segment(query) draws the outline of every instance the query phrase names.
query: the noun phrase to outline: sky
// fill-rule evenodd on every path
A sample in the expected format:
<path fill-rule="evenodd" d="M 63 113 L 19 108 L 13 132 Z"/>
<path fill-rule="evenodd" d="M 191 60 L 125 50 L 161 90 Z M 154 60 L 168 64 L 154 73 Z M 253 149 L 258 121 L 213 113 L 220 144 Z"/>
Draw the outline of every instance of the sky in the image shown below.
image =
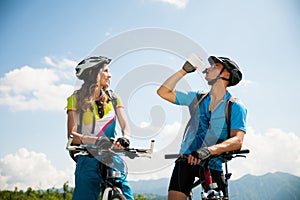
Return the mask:
<path fill-rule="evenodd" d="M 151 139 L 156 139 L 155 151 L 151 159 L 141 158 L 134 160 L 125 159 L 129 169 L 128 180 L 165 178 L 171 175 L 173 160 L 163 160 L 163 155 L 167 153 L 177 153 L 185 124 L 188 118 L 186 109 L 165 102 L 156 95 L 156 90 L 165 79 L 180 68 L 191 53 L 195 53 L 206 61 L 207 55 L 228 56 L 238 63 L 243 73 L 243 81 L 236 87 L 228 89 L 244 103 L 248 110 L 247 131 L 242 148 L 249 148 L 251 152 L 246 159 L 237 159 L 231 162 L 229 167 L 233 174 L 232 178 L 237 179 L 247 174 L 258 175 L 280 171 L 300 176 L 300 133 L 298 128 L 300 111 L 298 86 L 300 86 L 298 60 L 300 53 L 300 3 L 296 0 L 285 0 L 246 1 L 230 0 L 223 1 L 213 0 L 137 0 L 117 1 L 91 0 L 87 1 L 27 0 L 1 0 L 0 5 L 0 118 L 0 189 L 28 188 L 43 188 L 60 187 L 67 181 L 74 187 L 74 174 L 75 165 L 65 149 L 66 141 L 66 100 L 81 83 L 75 78 L 74 69 L 77 63 L 89 55 L 102 54 L 114 58 L 110 66 L 112 75 L 111 88 L 121 96 L 131 125 L 132 145 L 143 148 L 148 146 Z M 209 90 L 200 71 L 185 77 L 178 85 L 179 90 Z"/>

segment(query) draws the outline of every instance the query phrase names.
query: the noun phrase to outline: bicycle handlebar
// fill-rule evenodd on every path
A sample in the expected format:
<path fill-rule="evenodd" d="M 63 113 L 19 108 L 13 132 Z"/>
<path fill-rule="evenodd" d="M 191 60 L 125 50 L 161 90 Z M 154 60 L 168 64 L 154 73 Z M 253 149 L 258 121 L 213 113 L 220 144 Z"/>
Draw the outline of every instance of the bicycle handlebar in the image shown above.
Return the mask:
<path fill-rule="evenodd" d="M 126 156 L 132 159 L 136 157 L 146 157 L 151 158 L 150 154 L 152 154 L 153 153 L 155 140 L 151 140 L 150 147 L 149 149 L 143 149 L 129 148 L 123 149 L 113 148 L 113 146 L 107 149 L 99 148 L 97 145 L 93 144 L 82 144 L 78 146 L 71 145 L 73 140 L 73 135 L 70 135 L 67 143 L 66 150 L 77 152 L 74 156 L 81 155 L 85 155 L 83 156 L 92 155 L 101 155 L 103 151 L 104 152 L 109 152 L 117 154 Z"/>
<path fill-rule="evenodd" d="M 243 149 L 241 150 L 236 150 L 223 153 L 224 154 L 230 154 L 234 155 L 235 153 L 235 155 L 242 154 L 246 154 L 250 153 L 250 150 L 248 149 Z"/>
<path fill-rule="evenodd" d="M 206 159 L 210 159 L 215 157 L 220 156 L 222 155 L 225 159 L 230 160 L 233 158 L 238 157 L 245 157 L 245 156 L 241 154 L 246 154 L 250 153 L 250 150 L 248 149 L 243 149 L 241 150 L 237 150 L 221 153 L 223 154 L 212 155 L 208 158 Z M 183 158 L 187 158 L 188 156 L 188 154 L 166 154 L 165 157 L 165 159 L 170 159 Z"/>

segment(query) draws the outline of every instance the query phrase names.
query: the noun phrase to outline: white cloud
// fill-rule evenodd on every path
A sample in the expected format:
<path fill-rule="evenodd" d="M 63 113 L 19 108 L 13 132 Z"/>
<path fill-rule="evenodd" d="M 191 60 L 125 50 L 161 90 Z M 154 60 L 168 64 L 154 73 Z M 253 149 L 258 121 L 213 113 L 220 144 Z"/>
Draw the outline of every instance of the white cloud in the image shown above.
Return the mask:
<path fill-rule="evenodd" d="M 243 87 L 243 88 L 252 86 L 253 85 L 258 84 L 250 80 L 241 80 L 241 81 L 238 85 L 238 87 Z"/>
<path fill-rule="evenodd" d="M 44 63 L 48 65 L 49 66 L 50 66 L 61 69 L 70 69 L 74 70 L 74 68 L 77 64 L 76 62 L 68 59 L 64 58 L 60 60 L 54 58 L 48 57 L 47 56 L 43 58 Z"/>
<path fill-rule="evenodd" d="M 175 6 L 180 9 L 184 9 L 186 6 L 188 2 L 188 0 L 158 0 L 161 2 L 170 4 Z"/>
<path fill-rule="evenodd" d="M 53 60 L 49 57 L 45 56 L 47 57 L 44 57 L 43 62 L 44 60 L 44 63 L 50 66 L 51 66 L 55 67 L 56 65 Z"/>
<path fill-rule="evenodd" d="M 16 187 L 24 190 L 30 187 L 37 189 L 46 189 L 54 187 L 58 188 L 62 187 L 64 183 L 68 181 L 70 185 L 74 186 L 73 179 L 74 166 L 70 166 L 67 170 L 59 170 L 55 168 L 47 158 L 45 154 L 27 150 L 26 148 L 21 148 L 14 154 L 10 154 L 0 159 L 0 188 L 4 190 L 12 190 Z"/>
<path fill-rule="evenodd" d="M 250 149 L 250 154 L 248 154 L 246 159 L 240 158 L 233 161 L 229 163 L 230 169 L 232 170 L 234 179 L 246 174 L 259 175 L 265 174 L 269 172 L 274 172 L 278 171 L 285 172 L 298 176 L 300 176 L 300 137 L 292 132 L 285 132 L 279 129 L 270 129 L 263 133 L 259 133 L 252 128 L 250 126 L 244 140 L 244 148 Z"/>
<path fill-rule="evenodd" d="M 66 97 L 71 94 L 75 87 L 65 83 L 73 78 L 72 73 L 70 69 L 74 70 L 74 62 L 67 59 L 63 59 L 60 61 L 54 62 L 50 57 L 45 57 L 44 60 L 47 65 L 52 66 L 52 68 L 34 68 L 27 65 L 9 72 L 0 78 L 0 105 L 6 105 L 15 110 L 61 110 L 65 107 L 66 101 Z"/>

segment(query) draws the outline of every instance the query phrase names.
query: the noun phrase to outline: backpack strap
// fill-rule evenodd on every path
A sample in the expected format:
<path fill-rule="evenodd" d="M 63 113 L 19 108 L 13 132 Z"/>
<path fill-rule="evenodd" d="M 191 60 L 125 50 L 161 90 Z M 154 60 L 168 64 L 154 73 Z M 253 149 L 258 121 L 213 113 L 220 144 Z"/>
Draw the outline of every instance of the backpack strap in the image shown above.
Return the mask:
<path fill-rule="evenodd" d="M 186 126 L 184 131 L 183 138 L 182 140 L 186 139 L 185 138 L 186 133 L 191 123 L 193 118 L 194 118 L 197 108 L 199 105 L 208 94 L 208 92 L 201 92 L 203 93 L 198 93 L 194 100 L 193 101 L 191 107 L 190 105 L 190 110 L 191 116 Z"/>
<path fill-rule="evenodd" d="M 93 114 L 93 122 L 91 134 L 94 134 L 95 130 L 96 118 L 94 111 L 94 109 L 93 104 L 90 108 L 90 109 Z"/>
<path fill-rule="evenodd" d="M 227 138 L 230 138 L 231 124 L 231 118 L 232 108 L 232 104 L 235 102 L 236 98 L 237 97 L 232 97 L 227 101 L 225 109 L 225 114 L 227 126 L 227 130 L 228 136 Z"/>
<path fill-rule="evenodd" d="M 79 113 L 79 124 L 77 126 L 77 131 L 76 129 L 77 133 L 78 133 L 82 134 L 82 128 L 83 118 L 83 114 L 81 110 Z M 76 158 L 74 154 L 75 154 L 73 151 L 69 150 L 69 154 L 72 159 L 76 162 L 77 162 L 77 156 Z M 79 144 L 77 144 L 71 143 L 71 145 L 79 146 Z"/>
<path fill-rule="evenodd" d="M 198 102 L 199 100 L 198 105 L 208 94 L 208 92 L 201 92 L 203 93 L 198 93 L 197 96 Z"/>
<path fill-rule="evenodd" d="M 197 94 L 197 100 L 198 100 L 194 106 L 196 108 L 203 100 L 208 94 L 208 92 L 203 92 L 199 94 Z"/>
<path fill-rule="evenodd" d="M 107 93 L 108 97 L 109 95 L 109 100 L 111 100 L 113 105 L 114 110 L 117 117 L 117 97 L 115 93 L 111 90 L 108 90 Z M 115 129 L 115 134 L 117 134 L 116 131 Z"/>
<path fill-rule="evenodd" d="M 116 95 L 112 90 L 108 90 L 107 92 L 107 96 L 108 95 L 110 100 L 111 100 L 115 111 L 116 111 L 117 103 L 117 99 Z"/>
<path fill-rule="evenodd" d="M 77 126 L 77 133 L 80 133 L 81 135 L 82 130 L 83 116 L 83 114 L 81 110 L 79 113 L 79 124 Z"/>

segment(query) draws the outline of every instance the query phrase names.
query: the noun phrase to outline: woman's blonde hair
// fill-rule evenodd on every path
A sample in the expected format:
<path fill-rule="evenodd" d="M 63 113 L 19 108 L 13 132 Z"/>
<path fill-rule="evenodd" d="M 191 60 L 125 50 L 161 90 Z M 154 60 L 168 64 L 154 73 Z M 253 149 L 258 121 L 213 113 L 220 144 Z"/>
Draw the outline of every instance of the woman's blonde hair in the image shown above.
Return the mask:
<path fill-rule="evenodd" d="M 82 112 L 86 112 L 88 109 L 92 107 L 94 102 L 95 102 L 95 91 L 98 85 L 97 83 L 97 79 L 99 72 L 102 68 L 96 67 L 98 68 L 92 68 L 89 70 L 85 70 L 82 74 L 82 79 L 84 82 L 81 87 L 80 89 L 75 91 L 74 94 L 76 94 L 77 103 L 76 104 L 77 111 L 78 113 Z M 107 96 L 105 95 L 100 96 L 100 101 L 102 101 L 104 107 L 106 106 L 107 102 Z M 106 93 L 107 88 L 101 88 L 103 94 Z"/>

